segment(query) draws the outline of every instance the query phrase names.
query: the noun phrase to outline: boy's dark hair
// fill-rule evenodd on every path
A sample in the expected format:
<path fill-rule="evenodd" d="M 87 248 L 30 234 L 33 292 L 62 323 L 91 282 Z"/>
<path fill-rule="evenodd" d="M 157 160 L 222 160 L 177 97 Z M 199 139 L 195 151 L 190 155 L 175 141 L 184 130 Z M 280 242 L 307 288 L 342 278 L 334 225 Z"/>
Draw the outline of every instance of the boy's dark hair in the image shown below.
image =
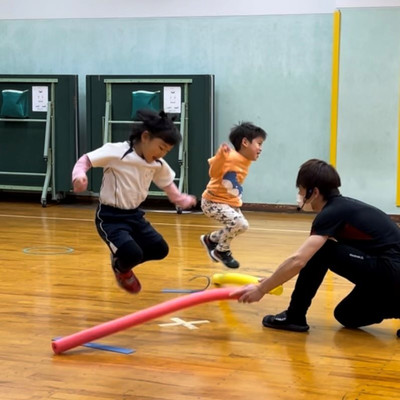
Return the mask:
<path fill-rule="evenodd" d="M 301 165 L 297 176 L 296 187 L 302 186 L 304 188 L 308 191 L 312 191 L 314 188 L 318 188 L 322 196 L 326 199 L 330 196 L 340 194 L 338 189 L 341 185 L 340 176 L 334 167 L 324 161 L 317 159 L 310 159 Z"/>
<path fill-rule="evenodd" d="M 148 109 L 141 109 L 137 111 L 137 119 L 142 122 L 138 124 L 134 124 L 129 140 L 131 148 L 135 142 L 140 139 L 141 135 L 144 131 L 148 131 L 152 138 L 159 138 L 168 144 L 173 146 L 181 142 L 182 138 L 180 132 L 174 124 L 174 119 L 169 118 L 163 110 L 158 113 Z"/>
<path fill-rule="evenodd" d="M 249 122 L 243 122 L 234 126 L 231 130 L 229 137 L 229 139 L 236 151 L 240 150 L 243 138 L 245 138 L 251 142 L 254 138 L 261 137 L 264 141 L 267 137 L 267 133 L 260 127 L 256 126 Z"/>

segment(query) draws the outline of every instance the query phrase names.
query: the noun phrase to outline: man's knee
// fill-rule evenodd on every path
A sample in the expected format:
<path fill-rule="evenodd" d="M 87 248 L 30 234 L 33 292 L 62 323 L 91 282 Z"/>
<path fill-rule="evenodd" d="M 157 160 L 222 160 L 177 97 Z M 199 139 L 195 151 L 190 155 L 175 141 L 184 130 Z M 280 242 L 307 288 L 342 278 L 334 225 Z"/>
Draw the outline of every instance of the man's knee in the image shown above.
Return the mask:
<path fill-rule="evenodd" d="M 356 328 L 358 327 L 353 318 L 345 312 L 345 310 L 339 305 L 335 308 L 334 312 L 334 316 L 337 321 L 345 327 L 352 328 Z"/>
<path fill-rule="evenodd" d="M 344 305 L 340 303 L 334 310 L 334 316 L 337 321 L 347 328 L 357 328 L 374 324 L 381 323 L 385 318 L 382 312 L 367 306 L 363 307 L 358 310 L 354 309 L 349 309 Z"/>

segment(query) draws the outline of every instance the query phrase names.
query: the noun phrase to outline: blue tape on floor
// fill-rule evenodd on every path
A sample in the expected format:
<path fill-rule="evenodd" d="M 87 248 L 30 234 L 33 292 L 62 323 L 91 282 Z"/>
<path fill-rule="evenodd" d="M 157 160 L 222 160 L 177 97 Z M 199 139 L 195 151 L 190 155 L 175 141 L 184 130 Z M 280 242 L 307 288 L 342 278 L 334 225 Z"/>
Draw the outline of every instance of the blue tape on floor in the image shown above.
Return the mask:
<path fill-rule="evenodd" d="M 106 345 L 98 343 L 91 342 L 89 343 L 83 344 L 82 346 L 101 350 L 125 354 L 131 354 L 135 352 L 136 351 L 132 349 L 128 349 L 114 346 Z M 51 340 L 55 341 L 62 338 L 63 337 L 56 337 L 58 338 L 54 338 Z"/>
<path fill-rule="evenodd" d="M 92 348 L 93 348 L 101 350 L 115 352 L 125 354 L 130 354 L 135 352 L 135 350 L 123 348 L 107 345 L 96 343 L 87 343 L 81 346 Z"/>

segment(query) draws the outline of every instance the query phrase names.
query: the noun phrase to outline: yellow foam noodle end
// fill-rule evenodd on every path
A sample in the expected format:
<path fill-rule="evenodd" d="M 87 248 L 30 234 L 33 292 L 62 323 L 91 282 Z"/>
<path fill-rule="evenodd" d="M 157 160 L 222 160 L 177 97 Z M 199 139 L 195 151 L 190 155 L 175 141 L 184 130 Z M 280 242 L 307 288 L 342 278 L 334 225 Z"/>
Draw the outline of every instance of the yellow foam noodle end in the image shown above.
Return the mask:
<path fill-rule="evenodd" d="M 283 287 L 284 286 L 280 285 L 270 291 L 269 294 L 277 295 L 278 296 L 282 294 L 283 292 Z"/>
<path fill-rule="evenodd" d="M 251 275 L 238 273 L 224 273 L 226 274 L 217 273 L 212 276 L 212 282 L 214 285 L 235 284 L 240 285 L 253 284 L 257 284 L 260 278 Z M 269 294 L 277 295 L 281 295 L 283 292 L 283 287 L 280 285 L 269 292 Z"/>

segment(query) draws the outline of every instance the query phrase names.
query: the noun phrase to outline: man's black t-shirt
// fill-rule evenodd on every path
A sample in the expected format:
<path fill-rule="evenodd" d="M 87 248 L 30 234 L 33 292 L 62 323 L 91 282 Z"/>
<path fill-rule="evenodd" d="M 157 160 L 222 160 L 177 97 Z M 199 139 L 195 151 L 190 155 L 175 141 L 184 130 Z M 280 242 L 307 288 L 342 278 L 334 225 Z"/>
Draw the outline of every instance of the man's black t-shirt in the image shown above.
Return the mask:
<path fill-rule="evenodd" d="M 326 236 L 333 238 L 339 242 L 360 250 L 368 254 L 377 255 L 391 248 L 400 249 L 400 230 L 396 223 L 390 219 L 390 217 L 382 211 L 370 205 L 357 200 L 339 195 L 329 197 L 327 203 L 314 220 L 311 229 L 311 234 Z"/>

